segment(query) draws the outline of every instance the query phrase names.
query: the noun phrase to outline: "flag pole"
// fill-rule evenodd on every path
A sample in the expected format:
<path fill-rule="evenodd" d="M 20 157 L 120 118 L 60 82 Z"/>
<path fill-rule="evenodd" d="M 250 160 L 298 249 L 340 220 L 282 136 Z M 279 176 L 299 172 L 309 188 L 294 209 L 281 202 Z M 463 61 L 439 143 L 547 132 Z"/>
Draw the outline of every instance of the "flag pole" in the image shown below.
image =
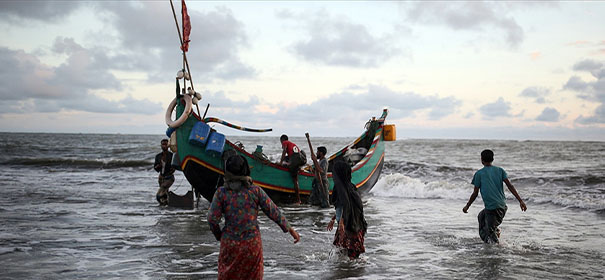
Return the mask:
<path fill-rule="evenodd" d="M 180 44 L 181 42 L 181 48 L 183 45 L 183 41 L 180 29 L 176 15 L 176 13 L 173 5 L 173 1 L 171 0 L 170 1 L 175 23 L 176 24 L 177 32 L 179 36 Z M 183 56 L 187 70 L 187 71 L 189 74 L 190 81 L 192 89 L 195 91 L 194 87 L 191 73 L 189 65 L 186 54 L 186 53 L 183 49 Z"/>

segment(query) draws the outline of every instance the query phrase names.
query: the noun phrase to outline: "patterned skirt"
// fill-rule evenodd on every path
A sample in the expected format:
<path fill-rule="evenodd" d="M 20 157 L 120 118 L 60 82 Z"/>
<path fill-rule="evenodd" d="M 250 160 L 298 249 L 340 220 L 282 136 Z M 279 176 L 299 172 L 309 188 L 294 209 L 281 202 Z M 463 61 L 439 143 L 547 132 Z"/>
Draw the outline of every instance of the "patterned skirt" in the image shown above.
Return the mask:
<path fill-rule="evenodd" d="M 221 238 L 218 268 L 218 279 L 262 279 L 264 270 L 263 263 L 262 241 L 260 235 L 255 235 L 257 236 L 249 240 L 245 240 L 241 241 L 237 240 L 231 240 L 227 238 Z"/>
<path fill-rule="evenodd" d="M 364 241 L 365 231 L 361 230 L 356 233 L 349 233 L 344 230 L 338 229 L 335 234 L 335 238 L 333 244 L 340 248 L 347 249 L 347 253 L 350 258 L 358 258 L 360 254 L 365 252 Z"/>

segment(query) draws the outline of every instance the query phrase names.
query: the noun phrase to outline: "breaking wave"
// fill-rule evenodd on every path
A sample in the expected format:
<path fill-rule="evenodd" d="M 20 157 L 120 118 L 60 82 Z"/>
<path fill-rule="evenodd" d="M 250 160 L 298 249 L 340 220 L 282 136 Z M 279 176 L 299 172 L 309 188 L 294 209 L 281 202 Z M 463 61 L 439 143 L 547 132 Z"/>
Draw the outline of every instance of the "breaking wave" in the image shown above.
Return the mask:
<path fill-rule="evenodd" d="M 464 183 L 458 183 L 444 180 L 440 180 L 425 182 L 420 179 L 407 176 L 400 173 L 395 173 L 382 176 L 370 192 L 373 196 L 388 197 L 396 197 L 416 199 L 446 199 L 467 200 L 471 195 L 473 188 L 472 184 Z M 605 214 L 605 192 L 597 189 L 593 190 L 577 187 L 582 190 L 574 189 L 565 189 L 560 186 L 554 188 L 550 187 L 548 190 L 544 187 L 534 186 L 530 187 L 525 184 L 520 184 L 516 187 L 530 208 L 532 204 L 549 204 L 565 208 L 574 208 L 596 212 L 598 214 Z M 516 203 L 516 198 L 505 188 L 505 193 L 509 206 Z M 476 200 L 481 201 L 481 195 Z"/>
<path fill-rule="evenodd" d="M 579 195 L 573 195 L 553 194 L 553 197 L 540 197 L 530 198 L 530 201 L 535 203 L 542 204 L 546 204 L 546 203 L 567 208 L 577 208 L 587 210 L 595 211 L 598 213 L 605 213 L 605 194 L 597 195 L 587 195 L 583 194 Z"/>
<path fill-rule="evenodd" d="M 391 197 L 415 198 L 422 199 L 468 199 L 473 189 L 470 184 L 457 184 L 446 181 L 440 181 L 424 182 L 419 179 L 409 177 L 400 173 L 395 173 L 381 177 L 371 191 L 374 196 Z"/>
<path fill-rule="evenodd" d="M 80 159 L 56 158 L 17 158 L 4 161 L 0 164 L 7 165 L 20 165 L 27 166 L 50 167 L 76 168 L 89 169 L 110 169 L 131 167 L 147 167 L 152 168 L 153 162 L 142 160 L 132 160 L 110 159 L 106 160 Z"/>

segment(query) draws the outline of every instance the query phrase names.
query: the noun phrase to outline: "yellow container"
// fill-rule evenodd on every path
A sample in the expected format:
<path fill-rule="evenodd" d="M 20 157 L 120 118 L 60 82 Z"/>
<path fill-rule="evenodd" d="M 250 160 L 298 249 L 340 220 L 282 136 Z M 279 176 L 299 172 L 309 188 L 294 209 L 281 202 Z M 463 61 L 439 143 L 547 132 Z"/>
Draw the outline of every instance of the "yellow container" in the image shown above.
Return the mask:
<path fill-rule="evenodd" d="M 395 141 L 396 139 L 396 126 L 393 124 L 387 124 L 389 125 L 384 125 L 383 133 L 384 135 L 384 140 L 387 141 Z"/>

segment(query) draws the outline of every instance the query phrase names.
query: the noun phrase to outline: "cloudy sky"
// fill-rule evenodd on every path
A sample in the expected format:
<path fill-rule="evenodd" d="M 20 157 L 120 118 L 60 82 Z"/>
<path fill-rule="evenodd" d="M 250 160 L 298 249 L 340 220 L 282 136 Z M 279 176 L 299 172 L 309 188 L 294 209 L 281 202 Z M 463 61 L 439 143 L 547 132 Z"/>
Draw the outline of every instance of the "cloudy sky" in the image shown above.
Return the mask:
<path fill-rule="evenodd" d="M 188 5 L 192 26 L 190 49 L 187 53 L 196 90 L 203 95 L 200 111 L 210 104 L 208 115 L 253 128 L 273 128 L 271 135 L 289 134 L 302 137 L 306 131 L 318 136 L 357 136 L 369 118 L 380 115 L 384 106 L 389 108 L 388 122 L 396 124 L 398 138 L 437 138 L 547 140 L 605 140 L 605 2 L 288 2 L 207 2 L 189 1 Z M 1 1 L 0 9 L 0 131 L 19 132 L 143 133 L 158 134 L 165 132 L 164 113 L 174 94 L 174 76 L 183 63 L 169 1 L 122 2 L 32 1 Z M 242 134 L 228 128 L 216 127 L 226 134 Z M 174 3 L 179 14 L 181 5 Z"/>

